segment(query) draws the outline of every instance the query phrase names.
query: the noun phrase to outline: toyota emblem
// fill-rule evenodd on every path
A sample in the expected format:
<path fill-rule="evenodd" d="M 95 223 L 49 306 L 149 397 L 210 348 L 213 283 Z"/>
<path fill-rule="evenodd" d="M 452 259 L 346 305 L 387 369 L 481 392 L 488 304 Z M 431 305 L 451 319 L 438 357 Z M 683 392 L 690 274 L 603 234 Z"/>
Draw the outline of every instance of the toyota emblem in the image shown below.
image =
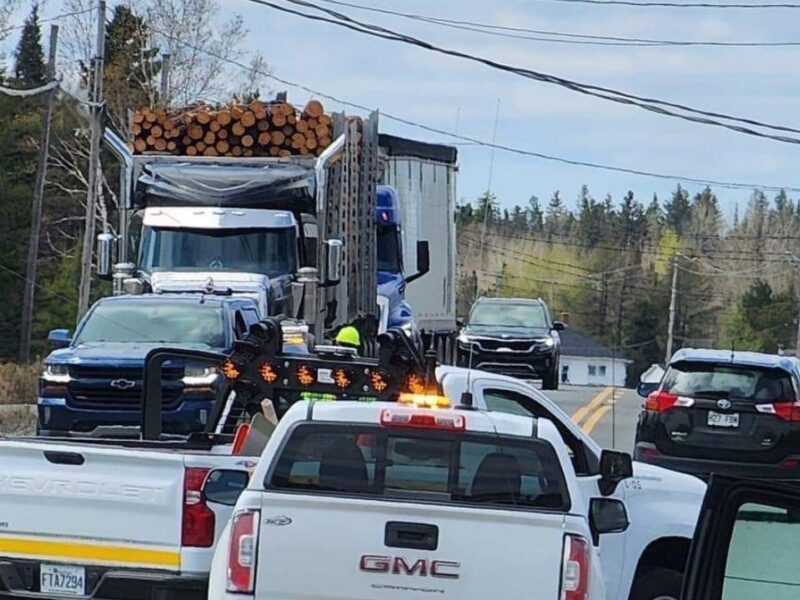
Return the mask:
<path fill-rule="evenodd" d="M 732 406 L 732 404 L 730 400 L 726 399 L 720 399 L 717 403 L 717 407 L 720 409 L 725 410 L 729 410 Z"/>
<path fill-rule="evenodd" d="M 114 388 L 120 390 L 128 390 L 134 388 L 136 384 L 132 381 L 125 379 L 118 379 L 111 381 L 110 385 Z"/>

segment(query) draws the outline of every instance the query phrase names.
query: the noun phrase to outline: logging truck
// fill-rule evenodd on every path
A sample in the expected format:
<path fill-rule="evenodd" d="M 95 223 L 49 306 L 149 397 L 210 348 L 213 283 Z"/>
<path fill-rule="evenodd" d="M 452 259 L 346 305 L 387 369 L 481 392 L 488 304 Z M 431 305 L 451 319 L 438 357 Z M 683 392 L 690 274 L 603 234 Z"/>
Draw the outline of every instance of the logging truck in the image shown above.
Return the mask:
<path fill-rule="evenodd" d="M 312 101 L 301 113 L 287 104 L 231 106 L 216 110 L 200 109 L 180 114 L 149 110 L 138 111 L 134 118 L 134 142 L 129 145 L 109 130 L 104 138 L 123 165 L 119 235 L 101 234 L 98 238 L 98 275 L 114 280 L 114 293 L 225 291 L 252 296 L 258 301 L 263 316 L 284 316 L 297 321 L 300 328 L 319 340 L 347 323 L 358 325 L 367 354 L 377 333 L 391 326 L 404 326 L 408 332 L 417 331 L 405 296 L 405 285 L 428 271 L 430 265 L 428 245 L 419 235 L 430 231 L 420 226 L 425 173 L 421 165 L 417 177 L 397 179 L 397 163 L 413 153 L 433 164 L 444 148 L 414 142 L 417 152 L 397 152 L 399 138 L 378 138 L 376 113 L 364 120 L 335 115 L 329 117 Z M 454 237 L 453 222 L 455 151 L 451 149 L 450 165 L 446 165 L 448 186 L 438 191 L 448 196 L 432 204 L 447 225 L 447 236 L 439 236 L 445 251 L 435 259 L 442 305 L 447 313 L 454 304 Z M 416 252 L 417 274 L 406 277 L 403 272 L 403 256 Z M 402 190 L 378 185 L 383 178 L 403 184 Z M 399 225 L 408 217 L 410 226 L 401 238 Z"/>

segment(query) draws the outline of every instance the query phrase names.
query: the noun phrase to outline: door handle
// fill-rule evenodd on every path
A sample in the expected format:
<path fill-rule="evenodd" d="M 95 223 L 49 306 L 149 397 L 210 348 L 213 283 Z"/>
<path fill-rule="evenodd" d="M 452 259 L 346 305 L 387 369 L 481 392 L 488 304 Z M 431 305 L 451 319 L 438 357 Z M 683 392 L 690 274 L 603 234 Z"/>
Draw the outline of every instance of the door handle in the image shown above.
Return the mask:
<path fill-rule="evenodd" d="M 44 451 L 44 455 L 47 461 L 54 464 L 77 466 L 83 465 L 85 461 L 85 457 L 80 453 Z"/>
<path fill-rule="evenodd" d="M 385 532 L 385 543 L 386 547 L 426 550 L 432 551 L 437 549 L 438 545 L 438 535 L 439 531 L 436 525 L 418 523 L 398 522 L 391 521 L 386 523 Z"/>

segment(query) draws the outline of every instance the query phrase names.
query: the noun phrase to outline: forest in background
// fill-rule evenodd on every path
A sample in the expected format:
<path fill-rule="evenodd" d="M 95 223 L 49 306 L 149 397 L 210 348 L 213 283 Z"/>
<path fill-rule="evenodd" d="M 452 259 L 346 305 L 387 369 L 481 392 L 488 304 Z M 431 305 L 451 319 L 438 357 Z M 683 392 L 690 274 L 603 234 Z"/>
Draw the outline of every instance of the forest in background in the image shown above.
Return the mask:
<path fill-rule="evenodd" d="M 771 197 L 756 190 L 741 212 L 737 209 L 731 223 L 727 223 L 720 206 L 725 197 L 708 188 L 692 196 L 679 185 L 668 198 L 642 201 L 631 192 L 620 200 L 594 198 L 587 186 L 582 186 L 572 209 L 557 191 L 546 204 L 534 196 L 527 206 L 500 209 L 497 198 L 487 193 L 473 203 L 464 203 L 457 209 L 459 281 L 458 312 L 464 316 L 477 295 L 540 297 L 547 301 L 555 318 L 568 312 L 572 326 L 614 348 L 623 356 L 634 361 L 629 373 L 633 379 L 653 363 L 663 363 L 665 357 L 673 267 L 677 264 L 677 284 L 674 350 L 684 346 L 746 349 L 770 352 L 795 348 L 799 305 L 797 291 L 800 247 L 800 204 L 783 191 Z"/>

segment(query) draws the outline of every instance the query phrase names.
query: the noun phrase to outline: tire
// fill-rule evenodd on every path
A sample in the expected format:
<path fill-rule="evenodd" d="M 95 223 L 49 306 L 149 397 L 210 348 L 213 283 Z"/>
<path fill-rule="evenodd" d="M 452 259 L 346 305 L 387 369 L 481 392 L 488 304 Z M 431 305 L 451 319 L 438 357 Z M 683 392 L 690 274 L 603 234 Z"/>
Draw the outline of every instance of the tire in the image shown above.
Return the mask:
<path fill-rule="evenodd" d="M 634 582 L 631 592 L 629 600 L 679 600 L 680 596 L 683 579 L 683 574 L 675 570 L 662 567 L 654 567 L 641 572 Z"/>
<path fill-rule="evenodd" d="M 559 389 L 559 365 L 557 360 L 552 368 L 547 372 L 543 378 L 542 383 L 542 390 L 550 390 L 554 391 Z"/>

